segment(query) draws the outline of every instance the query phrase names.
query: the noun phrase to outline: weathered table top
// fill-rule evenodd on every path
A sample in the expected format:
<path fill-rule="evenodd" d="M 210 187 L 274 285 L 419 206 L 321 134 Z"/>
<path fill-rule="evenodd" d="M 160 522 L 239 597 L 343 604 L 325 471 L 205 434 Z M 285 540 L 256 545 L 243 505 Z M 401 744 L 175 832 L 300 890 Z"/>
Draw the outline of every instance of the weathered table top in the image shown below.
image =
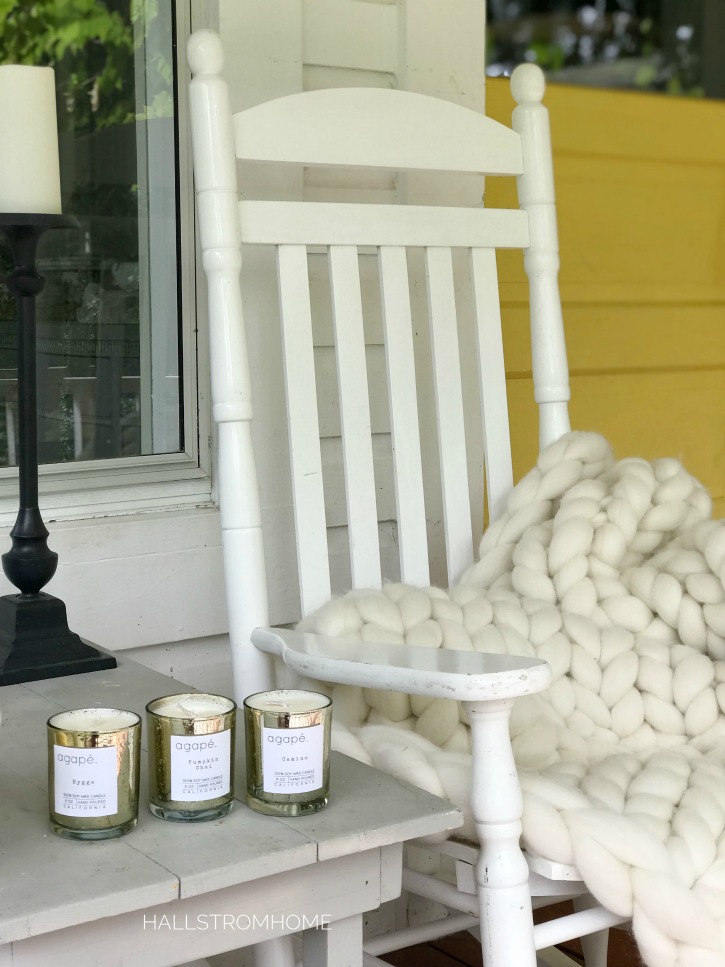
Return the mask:
<path fill-rule="evenodd" d="M 311 816 L 289 819 L 272 818 L 256 814 L 242 803 L 245 785 L 243 727 L 239 714 L 235 787 L 238 801 L 227 818 L 200 824 L 169 823 L 153 818 L 147 807 L 146 755 L 142 759 L 139 824 L 132 832 L 117 840 L 90 843 L 64 840 L 51 833 L 48 816 L 46 721 L 58 710 L 92 706 L 125 708 L 139 713 L 145 721 L 144 707 L 153 697 L 190 690 L 183 684 L 119 656 L 118 669 L 0 688 L 0 790 L 0 945 L 57 930 L 208 893 L 293 870 L 457 827 L 461 821 L 460 813 L 449 804 L 342 755 L 333 753 L 329 807 Z"/>

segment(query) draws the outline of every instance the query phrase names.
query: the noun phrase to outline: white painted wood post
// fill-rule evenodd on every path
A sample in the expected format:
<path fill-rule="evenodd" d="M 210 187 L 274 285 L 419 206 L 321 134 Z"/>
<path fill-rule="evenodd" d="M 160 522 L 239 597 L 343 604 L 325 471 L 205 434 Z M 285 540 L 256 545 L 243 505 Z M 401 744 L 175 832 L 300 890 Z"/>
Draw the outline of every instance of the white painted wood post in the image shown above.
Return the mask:
<path fill-rule="evenodd" d="M 483 967 L 537 967 L 530 894 L 528 866 L 519 846 L 523 801 L 509 736 L 509 721 L 513 700 L 498 700 L 485 703 L 464 702 L 471 726 L 472 748 L 472 809 L 481 848 L 475 869 L 478 892 Z"/>
<path fill-rule="evenodd" d="M 218 35 L 202 29 L 191 36 L 186 53 L 194 76 L 189 92 L 199 231 L 203 264 L 208 280 L 209 316 L 213 417 L 219 428 L 219 449 L 218 484 L 235 698 L 239 704 L 247 694 L 273 686 L 273 672 L 270 660 L 250 644 L 251 629 L 269 623 L 258 488 L 250 428 L 252 416 L 251 391 L 239 281 L 241 262 L 236 166 L 228 89 L 222 77 L 223 53 Z"/>
<path fill-rule="evenodd" d="M 539 441 L 541 450 L 569 430 L 568 403 L 570 396 L 567 361 L 561 304 L 558 286 L 559 256 L 554 183 L 548 110 L 541 104 L 545 88 L 544 75 L 540 68 L 532 64 L 524 64 L 516 68 L 511 79 L 511 91 L 517 104 L 512 117 L 512 127 L 521 135 L 525 173 L 518 177 L 519 205 L 529 214 L 530 246 L 525 253 L 525 268 L 529 279 L 531 319 L 531 337 L 535 399 L 539 406 Z"/>
<path fill-rule="evenodd" d="M 254 967 L 296 967 L 291 935 L 272 939 L 256 945 L 253 950 L 253 959 Z"/>
<path fill-rule="evenodd" d="M 314 928 L 303 932 L 303 967 L 358 967 L 363 961 L 362 938 L 362 915 L 355 915 L 344 919 L 330 923 L 324 928 Z"/>

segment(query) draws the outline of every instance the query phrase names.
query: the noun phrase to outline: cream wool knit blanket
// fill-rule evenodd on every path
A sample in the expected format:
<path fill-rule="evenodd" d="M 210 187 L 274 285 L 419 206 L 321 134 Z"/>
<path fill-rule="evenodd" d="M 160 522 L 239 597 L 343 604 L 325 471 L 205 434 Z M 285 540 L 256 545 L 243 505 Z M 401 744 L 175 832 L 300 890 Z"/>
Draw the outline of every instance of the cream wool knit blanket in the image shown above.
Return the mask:
<path fill-rule="evenodd" d="M 712 521 L 710 497 L 676 459 L 615 461 L 607 441 L 595 434 L 570 433 L 542 452 L 536 465 L 511 493 L 504 515 L 483 535 L 478 562 L 448 591 L 391 584 L 380 591 L 353 592 L 330 602 L 299 627 L 335 636 L 540 657 L 551 665 L 554 681 L 548 692 L 516 701 L 510 731 L 524 791 L 523 842 L 527 849 L 559 862 L 576 865 L 592 893 L 612 911 L 631 918 L 641 954 L 648 967 L 725 967 L 725 521 Z M 456 702 L 333 685 L 337 748 L 457 803 L 468 812 L 464 836 L 475 837 L 467 797 L 470 739 L 465 716 Z"/>

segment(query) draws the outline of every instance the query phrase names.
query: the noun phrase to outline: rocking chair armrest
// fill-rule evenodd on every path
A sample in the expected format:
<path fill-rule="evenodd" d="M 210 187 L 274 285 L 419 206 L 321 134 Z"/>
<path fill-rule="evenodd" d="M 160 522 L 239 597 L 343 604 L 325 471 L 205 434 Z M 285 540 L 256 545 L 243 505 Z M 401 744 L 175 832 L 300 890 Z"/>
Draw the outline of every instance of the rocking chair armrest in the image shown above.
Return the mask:
<path fill-rule="evenodd" d="M 279 656 L 289 668 L 301 675 L 329 682 L 470 702 L 510 699 L 544 690 L 551 682 L 551 670 L 544 661 L 523 657 L 355 640 L 330 637 L 296 630 L 256 628 L 250 638 L 259 650 Z"/>

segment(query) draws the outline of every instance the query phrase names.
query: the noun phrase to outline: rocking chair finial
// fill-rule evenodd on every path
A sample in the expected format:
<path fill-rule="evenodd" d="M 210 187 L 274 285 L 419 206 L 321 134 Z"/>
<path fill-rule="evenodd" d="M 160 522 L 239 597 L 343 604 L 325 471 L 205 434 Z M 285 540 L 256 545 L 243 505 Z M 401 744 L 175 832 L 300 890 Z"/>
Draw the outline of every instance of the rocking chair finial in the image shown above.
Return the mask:
<path fill-rule="evenodd" d="M 220 74 L 224 66 L 224 57 L 223 50 L 219 36 L 211 30 L 203 29 L 195 32 L 190 38 L 187 45 L 187 60 L 193 74 Z"/>
<path fill-rule="evenodd" d="M 528 102 L 542 102 L 545 91 L 545 78 L 542 69 L 534 64 L 521 64 L 513 71 L 510 82 L 512 94 L 517 104 Z"/>

